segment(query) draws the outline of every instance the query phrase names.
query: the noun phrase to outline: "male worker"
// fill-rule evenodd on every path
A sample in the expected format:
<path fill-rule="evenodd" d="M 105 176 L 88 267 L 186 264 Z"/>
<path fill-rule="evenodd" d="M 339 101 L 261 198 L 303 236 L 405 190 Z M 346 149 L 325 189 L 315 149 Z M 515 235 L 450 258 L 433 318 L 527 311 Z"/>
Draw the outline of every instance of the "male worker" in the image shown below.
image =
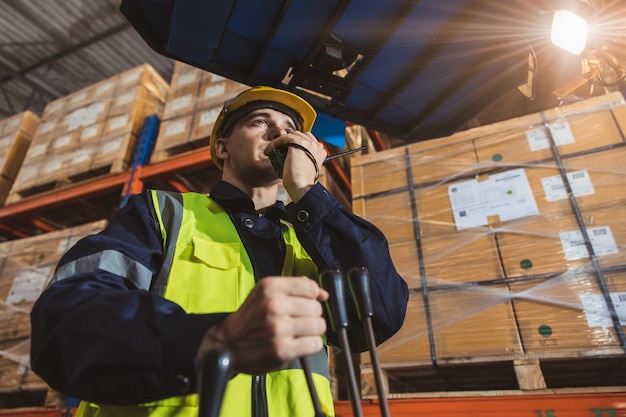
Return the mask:
<path fill-rule="evenodd" d="M 230 350 L 235 376 L 229 381 L 222 408 L 222 416 L 313 416 L 313 406 L 298 358 L 309 357 L 319 398 L 327 414 L 333 415 L 325 342 L 336 344 L 337 336 L 325 322 L 321 305 L 330 295 L 316 284 L 319 271 L 363 266 L 370 272 L 377 342 L 385 341 L 402 326 L 408 296 L 406 283 L 397 273 L 390 258 L 386 239 L 376 227 L 345 210 L 316 179 L 327 153 L 310 131 L 316 115 L 311 105 L 293 93 L 264 86 L 248 89 L 226 103 L 217 119 L 209 142 L 213 162 L 223 170 L 221 181 L 213 187 L 209 196 L 196 193 L 175 193 L 149 190 L 130 199 L 102 232 L 79 241 L 60 261 L 53 279 L 32 310 L 32 369 L 55 389 L 81 399 L 78 416 L 197 416 L 196 374 L 198 361 L 208 349 Z M 280 181 L 267 155 L 276 147 L 288 146 L 282 177 L 283 185 L 292 202 L 286 206 L 276 200 Z M 350 328 L 351 346 L 360 352 L 368 348 L 360 323 L 355 318 Z M 356 318 L 356 307 L 348 295 L 351 317 Z"/>

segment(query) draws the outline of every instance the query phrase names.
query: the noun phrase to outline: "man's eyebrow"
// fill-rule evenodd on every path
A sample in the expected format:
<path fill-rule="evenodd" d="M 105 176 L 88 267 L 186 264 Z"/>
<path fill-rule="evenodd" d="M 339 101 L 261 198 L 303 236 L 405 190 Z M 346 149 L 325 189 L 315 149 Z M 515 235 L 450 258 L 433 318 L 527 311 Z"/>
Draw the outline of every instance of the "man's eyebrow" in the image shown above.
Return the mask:
<path fill-rule="evenodd" d="M 262 110 L 254 110 L 244 117 L 242 120 L 248 121 L 256 117 L 262 117 L 266 119 L 271 119 L 272 115 L 269 113 Z M 297 130 L 296 126 L 291 117 L 287 116 L 288 128 L 292 130 Z"/>

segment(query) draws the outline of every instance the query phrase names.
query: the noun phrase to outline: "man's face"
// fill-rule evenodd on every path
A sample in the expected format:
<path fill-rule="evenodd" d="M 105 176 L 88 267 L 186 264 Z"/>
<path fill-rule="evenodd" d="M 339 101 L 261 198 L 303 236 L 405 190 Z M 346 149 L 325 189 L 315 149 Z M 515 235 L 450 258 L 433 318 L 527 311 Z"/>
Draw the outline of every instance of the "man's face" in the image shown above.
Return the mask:
<path fill-rule="evenodd" d="M 241 181 L 251 186 L 266 185 L 268 181 L 275 182 L 277 178 L 269 159 L 264 153 L 266 146 L 274 139 L 296 129 L 294 122 L 288 115 L 272 109 L 260 109 L 252 111 L 235 122 L 230 137 L 224 139 L 228 154 L 227 158 L 224 162 L 225 173 L 233 175 Z"/>

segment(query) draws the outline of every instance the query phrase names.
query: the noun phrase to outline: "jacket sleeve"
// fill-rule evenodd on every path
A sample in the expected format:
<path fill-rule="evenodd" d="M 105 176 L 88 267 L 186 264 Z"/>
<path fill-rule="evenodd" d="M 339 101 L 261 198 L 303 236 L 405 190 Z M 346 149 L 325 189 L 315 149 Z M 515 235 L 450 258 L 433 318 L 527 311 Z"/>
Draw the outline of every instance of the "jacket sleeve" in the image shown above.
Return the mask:
<path fill-rule="evenodd" d="M 225 315 L 188 315 L 177 305 L 148 291 L 151 280 L 158 272 L 162 254 L 160 233 L 155 226 L 145 197 L 133 196 L 124 208 L 120 209 L 103 231 L 80 240 L 59 262 L 53 282 L 41 295 L 33 307 L 31 314 L 31 362 L 33 370 L 53 388 L 66 394 L 88 401 L 119 405 L 140 403 L 187 393 L 195 391 L 195 354 L 205 330 Z"/>
<path fill-rule="evenodd" d="M 293 224 L 299 239 L 320 270 L 338 269 L 345 275 L 351 267 L 365 267 L 369 273 L 372 303 L 374 310 L 373 324 L 376 341 L 379 344 L 388 339 L 400 329 L 404 320 L 408 298 L 407 284 L 397 272 L 390 255 L 387 240 L 380 230 L 372 224 L 348 211 L 320 184 L 316 184 L 297 204 L 287 205 L 288 216 Z M 356 352 L 367 350 L 367 343 L 362 324 L 358 320 L 355 303 L 345 282 L 345 289 L 350 324 L 348 331 L 351 349 Z M 337 347 L 337 336 L 331 330 L 329 325 L 328 341 Z"/>

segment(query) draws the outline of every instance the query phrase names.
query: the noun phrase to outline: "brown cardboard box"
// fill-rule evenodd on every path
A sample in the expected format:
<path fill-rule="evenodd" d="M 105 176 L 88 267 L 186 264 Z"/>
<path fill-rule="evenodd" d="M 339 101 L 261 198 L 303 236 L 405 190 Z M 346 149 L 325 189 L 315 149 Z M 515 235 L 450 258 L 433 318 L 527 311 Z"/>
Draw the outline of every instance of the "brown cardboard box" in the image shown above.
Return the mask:
<path fill-rule="evenodd" d="M 172 77 L 170 91 L 165 106 L 162 125 L 157 139 L 152 157 L 152 162 L 161 161 L 175 155 L 198 148 L 207 147 L 214 122 L 225 101 L 233 97 L 241 91 L 247 88 L 245 85 L 188 65 L 183 63 L 176 63 Z"/>
<path fill-rule="evenodd" d="M 26 111 L 0 121 L 0 206 L 4 205 L 7 198 L 21 167 L 33 137 L 38 129 L 40 122 L 40 118 L 30 111 Z"/>
<path fill-rule="evenodd" d="M 509 284 L 519 327 L 525 351 L 531 354 L 557 352 L 574 352 L 578 355 L 622 354 L 621 343 L 607 309 L 601 289 L 598 274 L 580 274 L 567 272 L 552 278 L 518 282 Z M 616 302 L 622 323 L 622 329 L 626 331 L 626 305 L 618 296 L 626 297 L 626 272 L 602 273 L 603 279 Z M 593 311 L 601 311 L 605 314 L 596 316 Z"/>
<path fill-rule="evenodd" d="M 437 236 L 422 236 L 421 244 L 426 281 L 428 285 L 445 285 L 463 283 L 470 283 L 503 279 L 504 275 L 499 260 L 499 255 L 495 237 L 491 232 L 480 229 L 471 229 L 452 234 L 445 234 Z"/>
<path fill-rule="evenodd" d="M 486 336 L 475 337 L 505 316 L 504 335 L 516 331 L 507 284 L 517 280 L 533 280 L 570 275 L 574 277 L 589 275 L 595 266 L 585 248 L 577 218 L 581 219 L 592 241 L 598 266 L 602 268 L 626 269 L 626 223 L 623 206 L 626 195 L 626 177 L 622 161 L 626 155 L 623 133 L 626 119 L 626 104 L 620 95 L 610 94 L 593 100 L 466 131 L 451 136 L 352 158 L 353 210 L 379 227 L 388 239 L 392 258 L 397 269 L 413 291 L 428 289 L 428 302 L 431 307 L 437 357 L 461 358 L 471 356 L 477 360 L 486 355 L 525 354 L 519 342 L 498 344 Z M 470 224 L 466 229 L 459 226 L 460 211 L 453 211 L 453 201 L 458 202 L 458 191 L 466 190 L 471 209 L 482 208 L 482 194 L 494 197 L 489 203 L 498 210 L 488 212 L 483 223 Z M 403 329 L 400 334 L 409 337 L 406 348 L 399 335 L 387 352 L 391 361 L 398 362 L 408 350 L 423 353 L 425 342 L 409 339 L 412 334 L 422 335 L 425 322 L 419 321 L 415 331 Z M 554 135 L 563 135 L 561 128 L 571 133 L 572 142 L 563 141 L 558 147 L 562 163 L 560 167 L 549 146 L 542 149 L 545 139 L 544 120 L 554 124 Z M 539 309 L 528 307 L 523 332 L 537 332 L 537 323 L 528 324 Z M 477 326 L 468 334 L 463 317 L 482 320 L 482 330 Z M 571 199 L 562 180 L 564 174 L 574 194 Z M 544 300 L 551 309 L 560 309 L 559 301 Z M 576 341 L 562 341 L 560 346 L 576 346 Z M 544 354 L 546 346 L 540 346 L 531 353 Z M 440 308 L 444 303 L 457 309 L 452 312 Z M 548 354 L 558 358 L 560 351 L 556 348 Z M 489 311 L 490 306 L 499 306 L 503 311 Z M 538 131 L 528 134 L 536 128 L 543 128 L 543 139 Z M 607 341 L 607 349 L 612 349 L 615 343 Z M 537 207 L 526 204 L 531 197 Z M 409 305 L 410 311 L 424 309 Z M 412 295 L 411 303 L 421 302 Z M 517 340 L 510 334 L 508 342 Z M 446 330 L 437 334 L 437 328 Z"/>
<path fill-rule="evenodd" d="M 411 293 L 404 325 L 398 333 L 377 348 L 380 361 L 384 368 L 417 365 L 423 365 L 432 359 L 430 347 L 430 335 L 437 361 L 457 358 L 508 357 L 522 352 L 521 342 L 519 338 L 508 290 L 505 285 L 455 287 L 428 291 L 428 316 L 425 307 L 423 294 L 419 292 Z M 362 360 L 365 364 L 370 363 L 369 355 L 363 353 Z"/>
<path fill-rule="evenodd" d="M 562 215 L 553 217 L 545 216 L 530 217 L 511 222 L 497 230 L 497 240 L 506 276 L 515 277 L 545 274 L 555 274 L 592 268 L 592 262 L 586 249 L 580 229 L 575 215 Z M 587 231 L 594 244 L 594 250 L 599 263 L 603 267 L 626 265 L 624 253 L 626 246 L 626 220 L 623 207 L 617 206 L 598 209 L 586 210 L 581 214 Z"/>
<path fill-rule="evenodd" d="M 619 93 L 613 93 L 594 98 L 586 101 L 548 110 L 540 114 L 534 114 L 472 129 L 465 134 L 474 136 L 477 155 L 480 162 L 486 165 L 499 166 L 515 165 L 552 158 L 551 142 L 548 138 L 552 135 L 560 154 L 565 155 L 610 145 L 624 143 L 619 127 L 626 122 L 619 108 L 624 106 L 624 97 Z"/>
<path fill-rule="evenodd" d="M 147 64 L 132 69 L 83 89 L 48 104 L 44 113 L 39 130 L 33 138 L 31 147 L 25 158 L 22 171 L 17 177 L 9 200 L 13 202 L 18 201 L 24 197 L 97 175 L 119 172 L 128 168 L 129 153 L 133 151 L 145 118 L 154 114 L 161 115 L 169 85 Z M 93 152 L 106 146 L 106 142 L 122 138 L 123 144 L 118 154 L 109 153 L 106 158 L 92 154 L 86 157 L 84 153 Z"/>
<path fill-rule="evenodd" d="M 429 331 L 421 293 L 411 293 L 407 308 L 407 312 L 403 326 L 392 338 L 377 347 L 377 352 L 381 365 L 386 368 L 394 366 L 407 366 L 414 365 L 418 362 L 426 362 L 430 360 L 431 356 Z M 365 365 L 371 363 L 370 353 L 366 352 L 361 355 L 361 363 Z"/>
<path fill-rule="evenodd" d="M 61 256 L 79 239 L 89 234 L 98 232 L 106 226 L 105 220 L 17 240 L 0 242 L 0 305 L 0 349 L 3 353 L 0 363 L 0 391 L 5 392 L 33 389 L 47 389 L 46 384 L 30 371 L 29 361 L 30 335 L 30 319 L 29 314 L 33 304 L 49 281 Z"/>

